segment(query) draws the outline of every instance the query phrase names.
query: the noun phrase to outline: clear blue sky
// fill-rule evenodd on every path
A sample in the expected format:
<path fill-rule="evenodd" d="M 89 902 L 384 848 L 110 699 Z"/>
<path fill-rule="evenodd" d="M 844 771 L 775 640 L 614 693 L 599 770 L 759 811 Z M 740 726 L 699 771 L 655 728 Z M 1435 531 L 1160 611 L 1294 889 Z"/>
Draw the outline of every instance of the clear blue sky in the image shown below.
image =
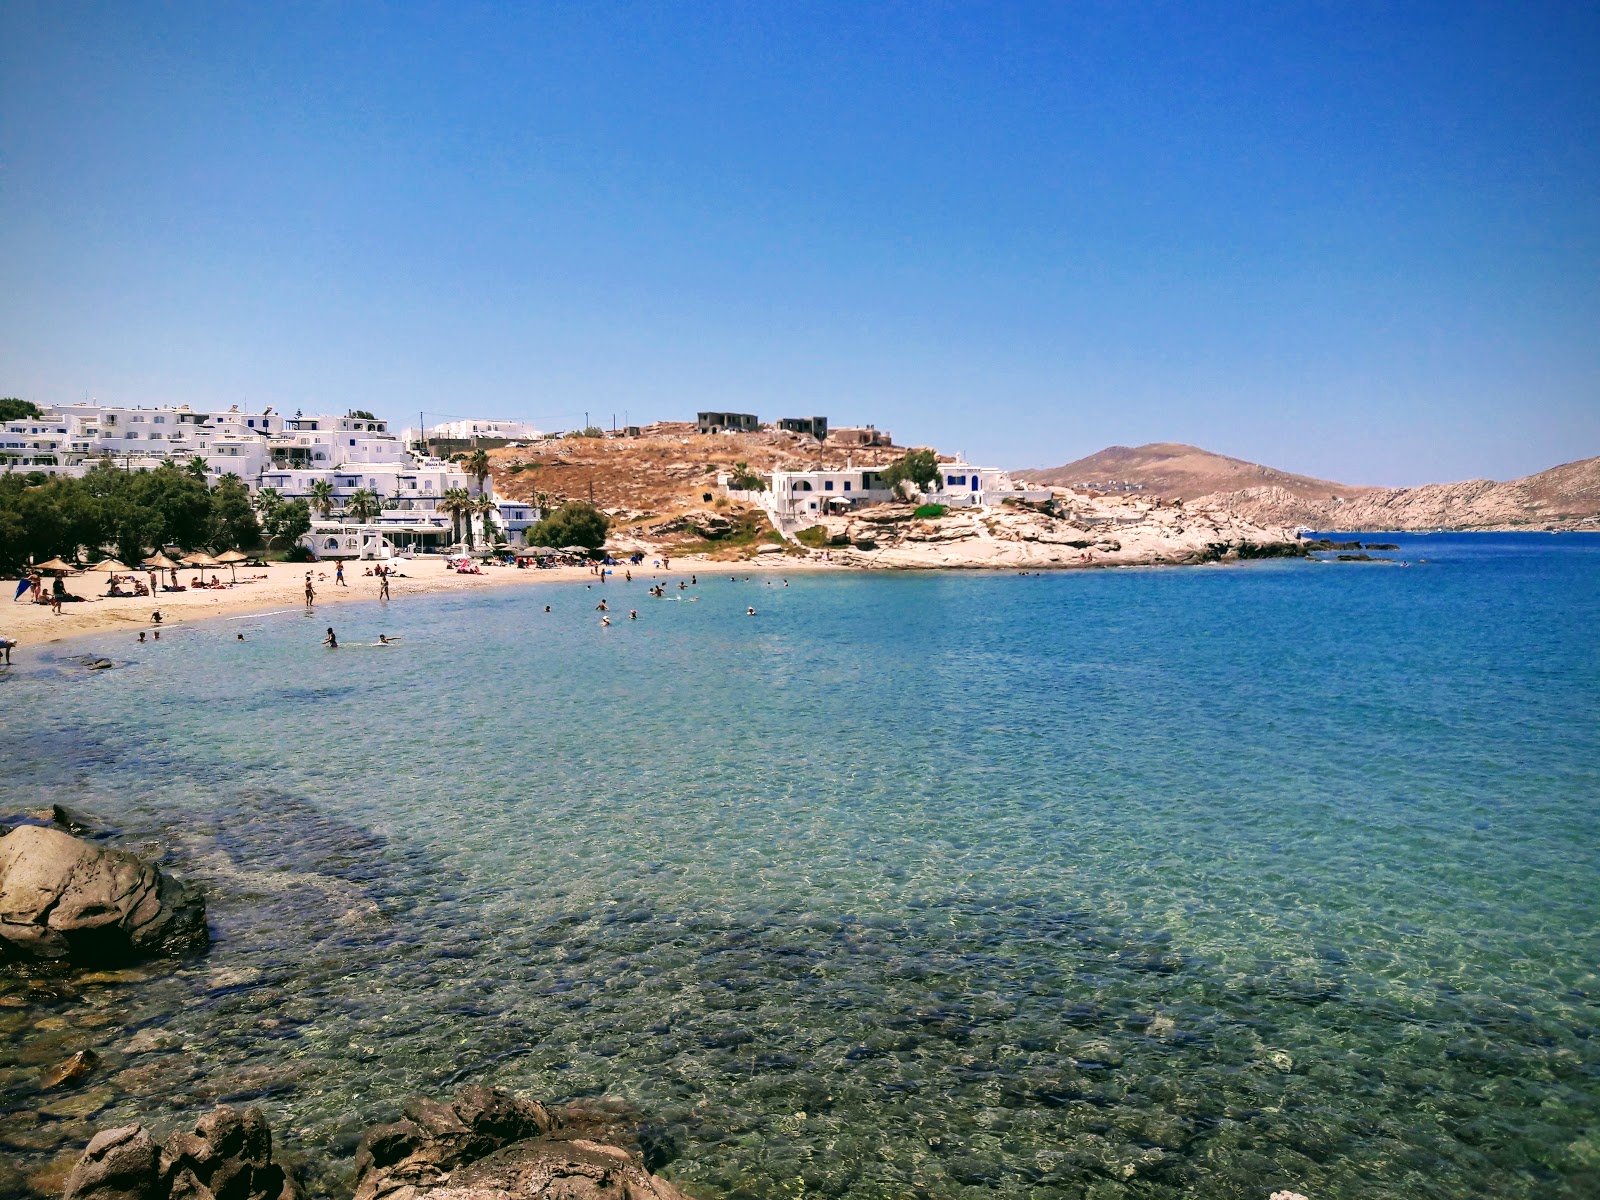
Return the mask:
<path fill-rule="evenodd" d="M 429 413 L 532 417 L 552 427 L 688 416 L 701 407 L 829 416 L 1008 467 L 1054 464 L 1114 443 L 1179 440 L 1327 478 L 1386 484 L 1523 473 L 1600 452 L 1600 8 L 1593 4 L 729 4 L 396 5 L 66 4 L 6 0 L 0 22 L 0 396 L 372 409 L 401 422 Z"/>

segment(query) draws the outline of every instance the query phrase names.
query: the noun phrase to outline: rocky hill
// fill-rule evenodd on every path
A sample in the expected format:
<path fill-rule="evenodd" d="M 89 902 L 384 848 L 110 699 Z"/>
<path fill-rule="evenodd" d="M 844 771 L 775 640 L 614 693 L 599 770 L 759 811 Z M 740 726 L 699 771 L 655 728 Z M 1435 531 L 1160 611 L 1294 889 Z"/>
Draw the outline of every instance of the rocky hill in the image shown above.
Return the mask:
<path fill-rule="evenodd" d="M 1296 475 L 1177 443 L 1157 443 L 1134 448 L 1116 447 L 1056 468 L 1018 473 L 1023 477 L 1054 485 L 1104 492 L 1133 492 L 1174 499 L 1261 525 L 1296 525 L 1322 529 L 1413 530 L 1422 529 L 1600 529 L 1600 457 L 1577 461 L 1513 481 L 1474 480 L 1404 489 L 1352 486 Z"/>
<path fill-rule="evenodd" d="M 661 423 L 643 428 L 641 437 L 567 437 L 542 440 L 488 452 L 496 494 L 553 507 L 567 500 L 590 500 L 613 515 L 620 530 L 643 527 L 703 510 L 716 496 L 718 475 L 744 463 L 752 472 L 767 473 L 775 469 L 885 465 L 906 452 L 904 447 L 847 448 L 785 431 L 700 435 L 690 423 Z M 732 517 L 758 506 L 725 502 L 718 507 Z"/>

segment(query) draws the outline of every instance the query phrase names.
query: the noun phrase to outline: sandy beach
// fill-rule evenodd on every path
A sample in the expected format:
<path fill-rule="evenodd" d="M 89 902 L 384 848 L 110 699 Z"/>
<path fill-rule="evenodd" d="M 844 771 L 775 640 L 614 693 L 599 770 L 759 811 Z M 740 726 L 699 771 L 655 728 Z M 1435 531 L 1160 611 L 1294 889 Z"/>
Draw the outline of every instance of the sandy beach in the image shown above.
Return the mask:
<path fill-rule="evenodd" d="M 9 600 L 16 581 L 11 579 L 0 609 L 0 635 L 14 639 L 13 662 L 25 657 L 31 649 L 81 636 L 156 628 L 151 615 L 160 610 L 162 630 L 201 620 L 303 607 L 306 572 L 311 571 L 317 609 L 354 601 L 379 600 L 379 580 L 363 573 L 371 565 L 359 562 L 347 565 L 345 586 L 336 582 L 333 562 L 309 563 L 275 563 L 238 570 L 238 583 L 223 589 L 195 589 L 129 598 L 105 597 L 106 575 L 81 573 L 66 578 L 68 593 L 84 597 L 82 602 L 64 604 L 58 617 L 48 605 Z M 594 579 L 586 567 L 562 567 L 543 569 L 485 566 L 481 574 L 458 574 L 440 559 L 405 560 L 391 578 L 390 603 L 402 607 L 408 597 L 427 593 Z M 182 571 L 181 580 L 187 586 L 194 572 Z M 226 582 L 227 571 L 216 572 Z"/>

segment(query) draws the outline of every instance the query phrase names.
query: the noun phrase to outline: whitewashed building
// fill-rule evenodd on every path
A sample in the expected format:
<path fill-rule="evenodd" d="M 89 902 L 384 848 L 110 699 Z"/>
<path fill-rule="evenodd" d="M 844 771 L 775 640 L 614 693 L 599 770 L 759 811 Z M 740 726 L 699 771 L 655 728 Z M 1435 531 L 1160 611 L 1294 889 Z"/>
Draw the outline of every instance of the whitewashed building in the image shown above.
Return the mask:
<path fill-rule="evenodd" d="M 897 497 L 882 481 L 882 468 L 847 468 L 773 472 L 765 504 L 777 515 L 788 517 L 841 511 L 866 504 L 889 502 Z M 959 460 L 941 462 L 939 483 L 920 494 L 921 502 L 956 507 L 999 505 L 1007 500 L 1047 501 L 1051 496 L 1050 489 L 1026 488 L 998 469 L 976 467 Z"/>
<path fill-rule="evenodd" d="M 181 406 L 147 408 L 88 403 L 43 407 L 39 418 L 9 421 L 0 426 L 0 470 L 81 476 L 103 460 L 128 471 L 150 470 L 170 460 L 184 467 L 197 458 L 205 463 L 208 483 L 226 474 L 236 474 L 253 492 L 269 486 L 285 499 L 314 500 L 314 484 L 330 484 L 332 512 L 313 514 L 326 520 L 342 510 L 352 494 L 362 489 L 377 494 L 382 512 L 374 521 L 410 536 L 412 542 L 433 541 L 441 529 L 449 543 L 453 521 L 436 507 L 446 491 L 459 488 L 477 493 L 476 480 L 457 464 L 409 450 L 382 419 L 352 412 L 340 415 L 240 411 L 238 407 L 204 409 Z M 493 497 L 492 481 L 484 480 L 484 493 Z M 472 516 L 474 534 L 482 528 L 481 518 Z"/>

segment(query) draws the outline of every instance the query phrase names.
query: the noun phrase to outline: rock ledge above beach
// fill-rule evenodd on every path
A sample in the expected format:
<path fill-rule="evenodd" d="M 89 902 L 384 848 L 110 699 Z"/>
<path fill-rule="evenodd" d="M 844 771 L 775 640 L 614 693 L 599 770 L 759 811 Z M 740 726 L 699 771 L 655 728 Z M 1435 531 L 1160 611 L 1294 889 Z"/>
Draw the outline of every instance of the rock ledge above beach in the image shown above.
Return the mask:
<path fill-rule="evenodd" d="M 141 957 L 181 953 L 203 948 L 209 942 L 203 898 L 197 891 L 162 874 L 158 868 L 135 855 L 94 845 L 61 829 L 24 824 L 0 834 L 0 958 L 67 963 L 84 966 L 111 966 Z"/>

